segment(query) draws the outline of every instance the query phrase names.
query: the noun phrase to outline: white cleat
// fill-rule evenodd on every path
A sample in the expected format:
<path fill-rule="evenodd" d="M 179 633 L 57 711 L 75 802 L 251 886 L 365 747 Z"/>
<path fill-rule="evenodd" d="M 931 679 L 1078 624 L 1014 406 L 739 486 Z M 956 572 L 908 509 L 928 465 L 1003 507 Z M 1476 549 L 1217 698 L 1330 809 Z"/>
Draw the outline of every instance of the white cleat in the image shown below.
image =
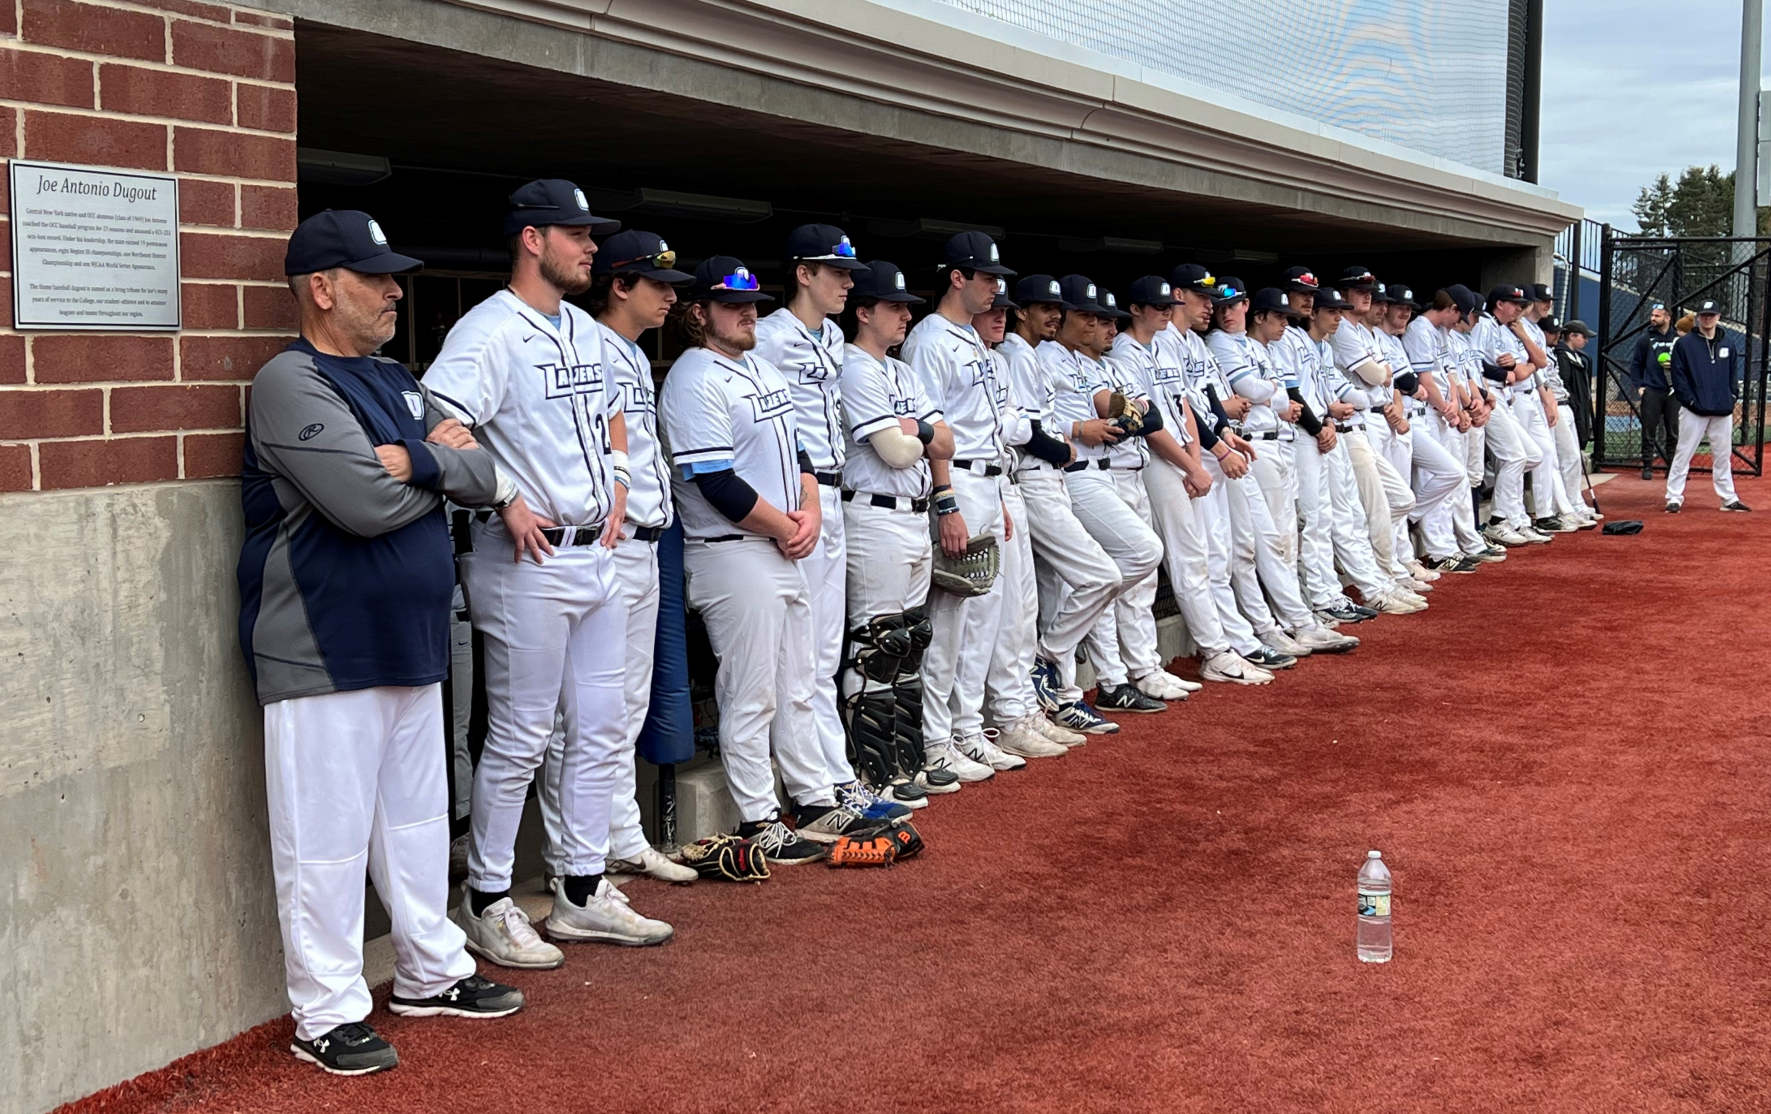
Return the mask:
<path fill-rule="evenodd" d="M 1233 650 L 1224 650 L 1212 655 L 1201 664 L 1201 677 L 1208 681 L 1249 685 L 1260 685 L 1270 683 L 1274 678 L 1272 673 L 1249 662 Z"/>
<path fill-rule="evenodd" d="M 1085 745 L 1088 735 L 1074 731 L 1053 722 L 1041 711 L 1036 711 L 1029 718 L 1034 729 L 1046 739 L 1070 748 Z"/>
<path fill-rule="evenodd" d="M 1440 579 L 1442 574 L 1435 570 L 1429 568 L 1417 559 L 1407 563 L 1410 576 L 1417 581 L 1430 582 Z"/>
<path fill-rule="evenodd" d="M 974 761 L 961 752 L 951 740 L 941 744 L 931 745 L 925 748 L 925 768 L 945 768 L 958 777 L 961 784 L 980 782 L 994 777 L 995 771 L 993 767 Z"/>
<path fill-rule="evenodd" d="M 1045 738 L 1033 724 L 1031 716 L 1014 721 L 1001 729 L 993 743 L 997 749 L 1008 754 L 1025 758 L 1037 758 L 1061 756 L 1068 753 L 1069 748 Z"/>
<path fill-rule="evenodd" d="M 1293 634 L 1293 639 L 1316 653 L 1345 653 L 1355 648 L 1361 643 L 1358 638 L 1320 627 L 1301 628 Z"/>
<path fill-rule="evenodd" d="M 1296 658 L 1304 658 L 1311 654 L 1310 648 L 1279 629 L 1275 627 L 1273 630 L 1257 635 L 1262 644 L 1270 650 Z"/>
<path fill-rule="evenodd" d="M 502 898 L 488 906 L 480 916 L 473 915 L 469 897 L 465 893 L 453 917 L 465 933 L 467 949 L 500 966 L 529 969 L 553 969 L 564 963 L 565 955 L 560 949 L 543 940 L 534 929 L 526 913 L 508 897 Z"/>
<path fill-rule="evenodd" d="M 1145 695 L 1159 700 L 1170 701 L 1183 701 L 1197 686 L 1189 686 L 1180 679 L 1164 670 L 1159 670 L 1137 678 L 1134 682 L 1136 688 Z"/>
<path fill-rule="evenodd" d="M 1006 752 L 998 748 L 993 741 L 994 732 L 975 732 L 954 740 L 959 751 L 968 758 L 999 772 L 1023 769 L 1026 765 L 1026 760 L 1018 755 Z"/>
<path fill-rule="evenodd" d="M 644 917 L 633 910 L 622 893 L 605 878 L 582 906 L 572 904 L 565 894 L 563 878 L 554 881 L 555 900 L 553 909 L 545 924 L 549 936 L 557 940 L 610 943 L 628 946 L 650 946 L 664 943 L 673 936 L 673 927 L 667 923 Z"/>
<path fill-rule="evenodd" d="M 1426 602 L 1397 588 L 1380 594 L 1373 599 L 1366 601 L 1368 606 L 1382 613 L 1396 615 L 1412 614 L 1426 609 Z"/>
<path fill-rule="evenodd" d="M 608 874 L 627 875 L 643 875 L 674 884 L 692 883 L 699 877 L 692 868 L 674 862 L 648 845 L 636 857 L 625 859 L 611 859 L 606 863 L 605 870 Z"/>

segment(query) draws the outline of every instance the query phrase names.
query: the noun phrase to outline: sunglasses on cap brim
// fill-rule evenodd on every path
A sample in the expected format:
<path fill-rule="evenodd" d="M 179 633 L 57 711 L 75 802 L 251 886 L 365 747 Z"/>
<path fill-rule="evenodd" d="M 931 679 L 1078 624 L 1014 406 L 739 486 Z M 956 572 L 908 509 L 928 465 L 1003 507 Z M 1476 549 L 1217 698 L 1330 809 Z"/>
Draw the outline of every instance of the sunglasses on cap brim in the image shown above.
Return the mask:
<path fill-rule="evenodd" d="M 675 268 L 678 253 L 674 250 L 665 250 L 615 262 L 610 266 L 613 271 L 646 269 L 659 270 L 671 270 Z"/>
<path fill-rule="evenodd" d="M 746 271 L 728 274 L 710 288 L 714 291 L 733 291 L 752 292 L 760 290 L 760 281 L 755 274 Z"/>

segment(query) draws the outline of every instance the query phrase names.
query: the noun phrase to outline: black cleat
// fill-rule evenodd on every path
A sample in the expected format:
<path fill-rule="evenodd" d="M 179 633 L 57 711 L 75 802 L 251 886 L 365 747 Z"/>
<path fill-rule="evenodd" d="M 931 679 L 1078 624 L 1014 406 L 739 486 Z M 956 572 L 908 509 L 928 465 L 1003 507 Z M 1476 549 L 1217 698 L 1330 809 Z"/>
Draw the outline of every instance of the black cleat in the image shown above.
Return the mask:
<path fill-rule="evenodd" d="M 1734 500 L 1721 505 L 1720 510 L 1724 512 L 1747 513 L 1752 509 L 1738 500 Z"/>
<path fill-rule="evenodd" d="M 315 1064 L 328 1073 L 339 1075 L 364 1075 L 389 1070 L 398 1065 L 398 1057 L 393 1047 L 364 1022 L 342 1024 L 309 1041 L 295 1038 L 290 1049 L 297 1059 Z"/>
<path fill-rule="evenodd" d="M 1292 669 L 1298 660 L 1294 657 L 1263 647 L 1255 651 L 1243 654 L 1244 659 L 1259 667 L 1271 671 Z"/>
<path fill-rule="evenodd" d="M 1665 513 L 1670 514 L 1678 514 L 1681 508 L 1681 503 L 1668 501 L 1665 506 Z"/>
<path fill-rule="evenodd" d="M 1654 474 L 1652 468 L 1648 466 L 1643 466 L 1641 473 L 1641 478 L 1645 481 L 1652 481 Z"/>
<path fill-rule="evenodd" d="M 1168 710 L 1168 704 L 1162 700 L 1151 697 L 1137 689 L 1134 685 L 1127 683 L 1116 687 L 1098 686 L 1095 707 L 1101 711 L 1118 711 L 1145 714 L 1159 713 Z"/>
<path fill-rule="evenodd" d="M 472 1018 L 496 1018 L 510 1015 L 521 1009 L 525 1001 L 523 993 L 516 988 L 496 983 L 477 975 L 466 977 L 438 995 L 415 1000 L 391 995 L 387 1005 L 391 1012 L 400 1015 L 418 1017 L 446 1016 Z"/>

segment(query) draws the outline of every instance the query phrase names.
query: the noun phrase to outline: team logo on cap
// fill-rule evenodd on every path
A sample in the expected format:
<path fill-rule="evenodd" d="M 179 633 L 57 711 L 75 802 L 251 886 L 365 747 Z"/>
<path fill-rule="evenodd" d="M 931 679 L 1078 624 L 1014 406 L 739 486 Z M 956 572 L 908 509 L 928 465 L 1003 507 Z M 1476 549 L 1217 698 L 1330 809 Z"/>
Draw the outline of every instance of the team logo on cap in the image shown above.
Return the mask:
<path fill-rule="evenodd" d="M 906 288 L 906 280 L 903 273 L 900 271 L 894 274 L 895 289 L 903 292 Z"/>
<path fill-rule="evenodd" d="M 1159 284 L 1160 296 L 1167 297 L 1172 295 L 1172 288 L 1168 282 L 1164 281 Z"/>
<path fill-rule="evenodd" d="M 997 293 L 1000 295 L 1006 293 L 1007 289 L 1006 279 L 998 276 L 996 284 Z"/>
<path fill-rule="evenodd" d="M 1407 288 L 1403 288 L 1400 293 L 1401 298 L 1405 300 L 1412 300 L 1413 296 L 1412 291 Z"/>
<path fill-rule="evenodd" d="M 1110 308 L 1116 308 L 1117 305 L 1116 298 L 1111 292 L 1106 292 L 1104 299 L 1104 304 Z"/>
<path fill-rule="evenodd" d="M 583 211 L 588 212 L 589 208 L 587 199 L 581 188 L 574 188 L 574 198 L 579 208 Z"/>
<path fill-rule="evenodd" d="M 993 241 L 990 245 L 989 254 L 991 263 L 999 263 L 999 249 Z"/>
<path fill-rule="evenodd" d="M 1097 288 L 1093 283 L 1087 285 L 1086 292 L 1086 296 L 1090 299 L 1095 299 L 1097 296 Z"/>
<path fill-rule="evenodd" d="M 382 246 L 386 246 L 388 242 L 384 232 L 376 220 L 370 219 L 367 225 L 367 229 L 370 237 L 373 242 Z"/>
<path fill-rule="evenodd" d="M 1059 281 L 1053 279 L 1048 286 L 1048 292 L 1050 295 L 1057 296 L 1061 293 Z"/>
<path fill-rule="evenodd" d="M 659 239 L 657 247 L 657 252 L 662 253 L 670 250 L 667 243 L 661 239 Z"/>

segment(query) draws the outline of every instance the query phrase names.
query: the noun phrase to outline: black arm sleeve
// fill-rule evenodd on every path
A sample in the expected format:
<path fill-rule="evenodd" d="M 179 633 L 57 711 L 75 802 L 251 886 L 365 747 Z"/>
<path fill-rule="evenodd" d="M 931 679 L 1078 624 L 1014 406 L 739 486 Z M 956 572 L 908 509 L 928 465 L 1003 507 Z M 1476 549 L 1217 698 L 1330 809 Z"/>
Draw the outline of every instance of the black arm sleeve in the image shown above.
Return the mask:
<path fill-rule="evenodd" d="M 1484 361 L 1482 369 L 1483 377 L 1499 384 L 1505 384 L 1508 376 L 1508 370 Z"/>
<path fill-rule="evenodd" d="M 935 430 L 932 424 L 922 419 L 917 419 L 917 438 L 925 447 L 931 443 L 935 434 Z"/>
<path fill-rule="evenodd" d="M 1395 376 L 1393 383 L 1394 387 L 1405 397 L 1411 396 L 1419 386 L 1419 375 L 1412 371 Z"/>
<path fill-rule="evenodd" d="M 1322 422 L 1315 414 L 1304 399 L 1299 388 L 1293 387 L 1287 389 L 1287 396 L 1301 407 L 1301 413 L 1298 420 L 1298 425 L 1313 437 L 1320 434 L 1322 427 Z"/>
<path fill-rule="evenodd" d="M 1214 386 L 1206 385 L 1205 390 L 1213 417 L 1213 427 L 1212 431 L 1214 435 L 1221 435 L 1230 424 L 1230 420 L 1221 400 L 1217 397 Z"/>
<path fill-rule="evenodd" d="M 734 523 L 740 522 L 750 514 L 759 500 L 759 496 L 749 484 L 737 477 L 731 469 L 695 474 L 693 480 L 708 502 L 725 517 Z"/>
<path fill-rule="evenodd" d="M 1164 428 L 1164 421 L 1161 408 L 1152 400 L 1147 411 L 1142 416 L 1142 425 L 1136 435 L 1146 437 Z"/>
<path fill-rule="evenodd" d="M 815 474 L 817 470 L 808 453 L 804 448 L 800 448 L 797 453 L 798 470 L 803 474 Z"/>
<path fill-rule="evenodd" d="M 1061 468 L 1068 463 L 1070 458 L 1069 448 L 1064 442 L 1045 433 L 1039 419 L 1030 420 L 1031 435 L 1024 449 L 1039 459 Z"/>

